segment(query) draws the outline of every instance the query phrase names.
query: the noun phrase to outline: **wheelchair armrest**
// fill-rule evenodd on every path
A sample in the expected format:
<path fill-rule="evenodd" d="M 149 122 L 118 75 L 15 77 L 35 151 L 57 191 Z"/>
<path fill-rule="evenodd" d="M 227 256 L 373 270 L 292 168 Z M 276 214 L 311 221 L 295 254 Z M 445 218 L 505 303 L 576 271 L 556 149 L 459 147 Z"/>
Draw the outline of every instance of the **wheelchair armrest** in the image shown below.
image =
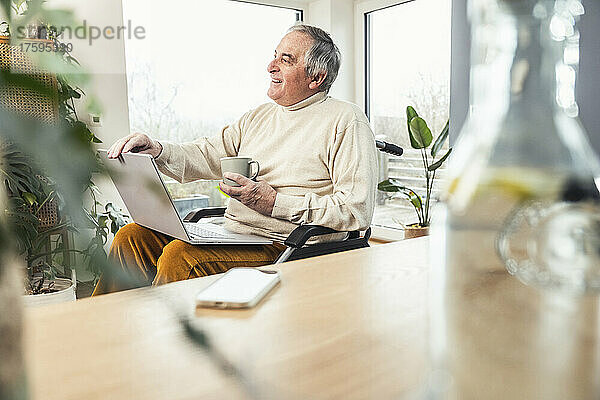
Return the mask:
<path fill-rule="evenodd" d="M 210 217 L 217 217 L 224 216 L 226 207 L 208 207 L 206 208 L 200 208 L 189 212 L 183 220 L 185 222 L 189 222 L 193 223 L 198 222 L 201 218 Z"/>
<path fill-rule="evenodd" d="M 320 226 L 312 225 L 302 225 L 293 230 L 284 243 L 288 248 L 275 260 L 274 264 L 279 264 L 287 261 L 322 255 L 368 247 L 369 247 L 368 241 L 371 233 L 371 228 L 368 228 L 363 237 L 360 236 L 360 231 L 343 232 Z M 320 243 L 304 247 L 303 246 L 310 237 L 320 235 L 333 233 L 349 233 L 348 237 L 343 240 Z"/>
<path fill-rule="evenodd" d="M 339 233 L 344 233 L 330 228 L 314 225 L 301 225 L 292 231 L 284 242 L 286 246 L 294 248 L 301 248 L 305 244 L 308 239 L 312 237 L 326 234 Z"/>

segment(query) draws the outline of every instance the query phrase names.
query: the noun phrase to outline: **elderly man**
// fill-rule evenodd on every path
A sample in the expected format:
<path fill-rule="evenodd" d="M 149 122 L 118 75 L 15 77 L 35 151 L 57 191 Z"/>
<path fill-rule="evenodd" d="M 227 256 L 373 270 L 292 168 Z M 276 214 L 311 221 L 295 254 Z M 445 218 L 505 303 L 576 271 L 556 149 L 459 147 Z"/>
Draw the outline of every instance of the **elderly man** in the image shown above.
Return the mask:
<path fill-rule="evenodd" d="M 118 232 L 111 248 L 109 257 L 126 270 L 148 284 L 159 284 L 222 272 L 234 266 L 259 266 L 272 263 L 285 246 L 276 241 L 283 241 L 299 224 L 316 224 L 339 230 L 360 230 L 369 227 L 373 215 L 377 165 L 374 138 L 366 116 L 356 105 L 331 98 L 327 94 L 337 75 L 340 64 L 340 52 L 328 34 L 319 28 L 296 24 L 281 40 L 267 69 L 271 77 L 268 95 L 274 102 L 262 105 L 246 113 L 235 123 L 224 128 L 218 136 L 201 138 L 191 143 L 177 144 L 154 140 L 144 134 L 136 133 L 119 140 L 109 149 L 109 157 L 116 158 L 123 152 L 141 152 L 153 155 L 161 172 L 181 182 L 203 179 L 221 179 L 220 157 L 247 155 L 260 162 L 260 175 L 256 182 L 237 174 L 224 174 L 241 186 L 235 187 L 220 183 L 221 190 L 231 196 L 226 213 L 226 228 L 235 232 L 260 235 L 274 239 L 276 244 L 260 246 L 194 246 L 134 224 L 127 225 Z M 115 283 L 101 279 L 94 294 L 120 289 Z"/>

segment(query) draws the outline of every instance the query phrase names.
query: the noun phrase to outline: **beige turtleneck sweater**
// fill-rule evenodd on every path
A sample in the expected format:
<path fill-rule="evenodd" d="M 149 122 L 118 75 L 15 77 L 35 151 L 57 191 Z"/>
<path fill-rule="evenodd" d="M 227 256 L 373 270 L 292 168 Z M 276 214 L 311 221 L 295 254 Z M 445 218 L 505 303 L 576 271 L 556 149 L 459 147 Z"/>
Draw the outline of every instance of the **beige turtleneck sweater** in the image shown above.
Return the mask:
<path fill-rule="evenodd" d="M 156 161 L 160 171 L 182 183 L 200 179 L 221 179 L 220 158 L 239 155 L 251 157 L 260 163 L 259 179 L 264 180 L 278 192 L 271 217 L 263 215 L 230 198 L 226 213 L 226 227 L 234 232 L 256 234 L 282 241 L 300 224 L 316 224 L 339 230 L 364 230 L 370 225 L 373 215 L 377 173 L 377 165 L 375 141 L 366 116 L 356 105 L 331 98 L 322 91 L 294 105 L 285 107 L 272 103 L 264 104 L 246 113 L 235 123 L 224 128 L 218 136 L 201 138 L 191 143 L 177 144 L 161 141 L 163 149 Z"/>

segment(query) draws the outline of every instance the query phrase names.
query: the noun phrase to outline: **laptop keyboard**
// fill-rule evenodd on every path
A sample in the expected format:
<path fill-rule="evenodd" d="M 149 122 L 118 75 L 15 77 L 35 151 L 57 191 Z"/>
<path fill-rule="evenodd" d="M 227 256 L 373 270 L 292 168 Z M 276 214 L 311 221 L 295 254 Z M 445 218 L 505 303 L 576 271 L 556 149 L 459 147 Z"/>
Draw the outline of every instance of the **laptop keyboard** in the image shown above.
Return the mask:
<path fill-rule="evenodd" d="M 195 224 L 187 224 L 185 225 L 186 229 L 191 236 L 202 238 L 222 238 L 226 237 L 225 235 L 217 233 L 204 229 L 201 227 Z"/>

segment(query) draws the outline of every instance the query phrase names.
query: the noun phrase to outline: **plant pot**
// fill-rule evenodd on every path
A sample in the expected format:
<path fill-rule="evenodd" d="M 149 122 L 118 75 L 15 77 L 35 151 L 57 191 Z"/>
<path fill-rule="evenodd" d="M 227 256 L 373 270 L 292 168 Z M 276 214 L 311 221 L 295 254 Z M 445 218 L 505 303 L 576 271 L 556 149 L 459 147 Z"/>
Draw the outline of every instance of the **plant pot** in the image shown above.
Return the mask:
<path fill-rule="evenodd" d="M 76 300 L 76 279 L 55 278 L 54 283 L 54 287 L 58 291 L 51 293 L 24 295 L 23 298 L 23 303 L 27 306 L 36 306 L 74 301 Z M 46 282 L 43 287 L 48 287 L 49 282 Z"/>
<path fill-rule="evenodd" d="M 419 226 L 416 224 L 412 224 L 407 226 L 406 226 L 404 230 L 404 239 L 408 239 L 426 236 L 429 234 L 429 227 L 423 227 Z"/>

